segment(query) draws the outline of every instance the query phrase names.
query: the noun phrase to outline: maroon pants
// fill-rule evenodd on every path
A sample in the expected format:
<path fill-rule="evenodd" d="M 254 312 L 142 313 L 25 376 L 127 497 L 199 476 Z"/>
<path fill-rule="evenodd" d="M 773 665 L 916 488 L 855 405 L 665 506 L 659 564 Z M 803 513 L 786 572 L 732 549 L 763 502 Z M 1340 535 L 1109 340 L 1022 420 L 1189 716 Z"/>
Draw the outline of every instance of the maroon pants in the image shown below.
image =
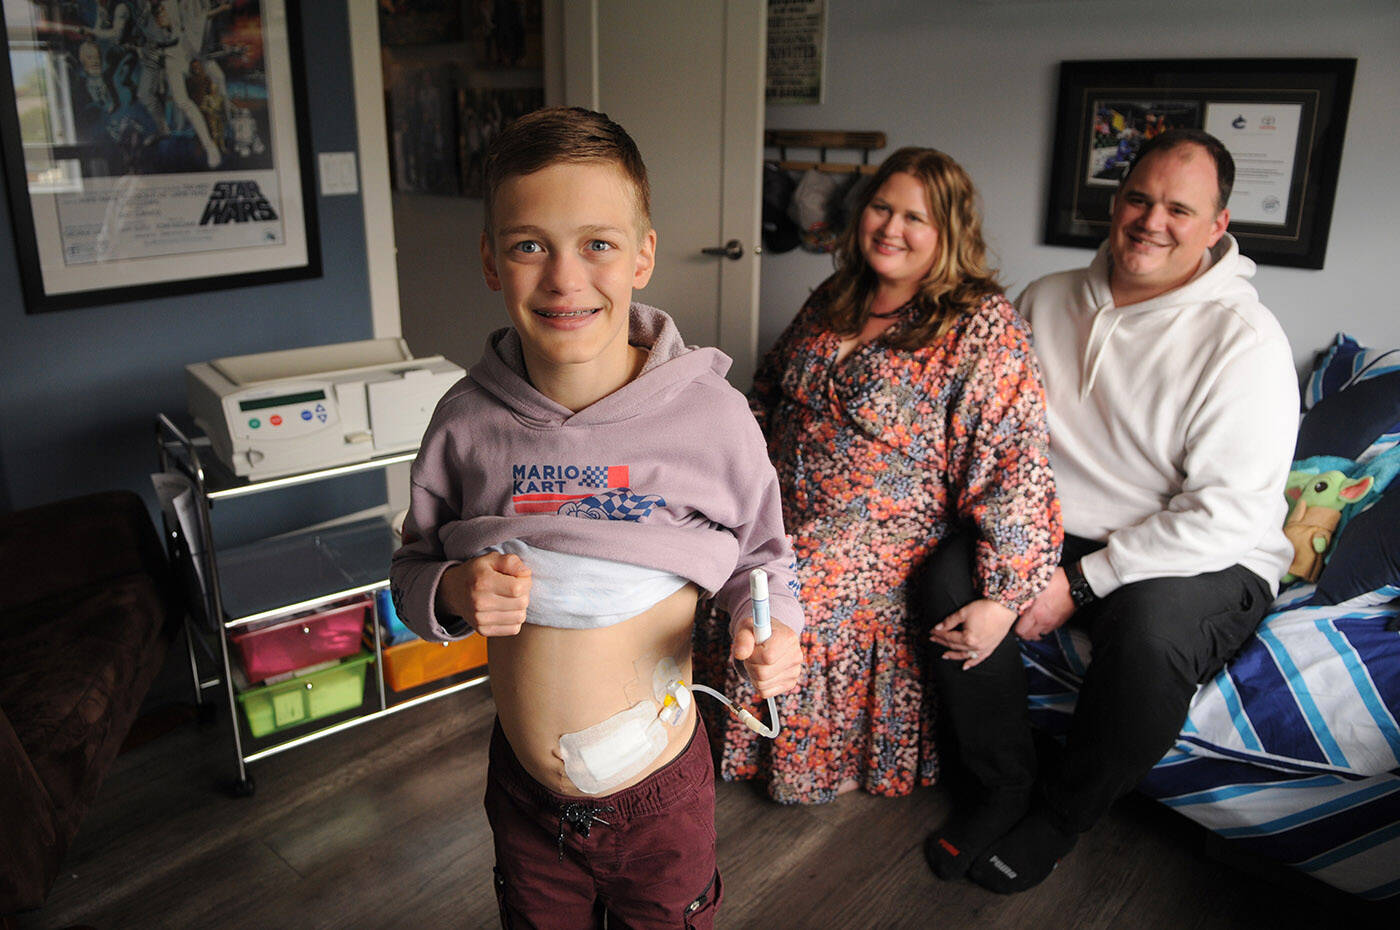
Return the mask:
<path fill-rule="evenodd" d="M 713 763 L 705 731 L 697 716 L 696 729 L 686 748 L 677 757 L 638 784 L 607 796 L 573 798 L 550 791 L 525 772 L 497 723 L 491 736 L 485 805 L 496 851 L 495 880 L 503 928 L 507 930 L 574 930 L 602 927 L 605 912 L 609 928 L 711 928 L 723 893 L 715 856 Z"/>

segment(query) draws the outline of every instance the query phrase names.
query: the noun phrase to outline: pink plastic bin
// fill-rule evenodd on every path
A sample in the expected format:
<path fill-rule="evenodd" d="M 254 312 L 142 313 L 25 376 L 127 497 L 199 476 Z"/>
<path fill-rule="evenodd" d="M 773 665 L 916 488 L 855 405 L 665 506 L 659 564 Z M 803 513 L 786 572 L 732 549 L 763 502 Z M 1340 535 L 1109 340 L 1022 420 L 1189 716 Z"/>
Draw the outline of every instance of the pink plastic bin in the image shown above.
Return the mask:
<path fill-rule="evenodd" d="M 260 629 L 233 635 L 231 640 L 238 652 L 241 664 L 250 683 L 254 683 L 304 667 L 352 655 L 360 650 L 362 634 L 371 608 L 371 598 L 363 597 Z"/>

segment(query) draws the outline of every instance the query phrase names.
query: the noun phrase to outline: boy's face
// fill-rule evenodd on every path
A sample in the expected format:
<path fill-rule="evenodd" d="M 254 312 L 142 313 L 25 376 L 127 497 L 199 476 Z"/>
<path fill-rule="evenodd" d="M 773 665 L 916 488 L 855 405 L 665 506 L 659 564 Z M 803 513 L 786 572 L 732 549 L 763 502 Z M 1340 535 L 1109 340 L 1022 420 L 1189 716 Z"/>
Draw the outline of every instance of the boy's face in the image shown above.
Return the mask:
<path fill-rule="evenodd" d="M 502 292 L 508 313 L 521 339 L 527 367 L 537 373 L 541 364 L 557 370 L 572 365 L 600 366 L 604 373 L 630 365 L 627 340 L 629 311 L 633 290 L 645 287 L 652 273 L 656 239 L 654 229 L 640 232 L 634 187 L 621 169 L 611 163 L 558 163 L 532 173 L 508 178 L 499 187 L 493 203 L 493 229 L 482 235 L 481 248 L 484 276 L 489 288 Z"/>

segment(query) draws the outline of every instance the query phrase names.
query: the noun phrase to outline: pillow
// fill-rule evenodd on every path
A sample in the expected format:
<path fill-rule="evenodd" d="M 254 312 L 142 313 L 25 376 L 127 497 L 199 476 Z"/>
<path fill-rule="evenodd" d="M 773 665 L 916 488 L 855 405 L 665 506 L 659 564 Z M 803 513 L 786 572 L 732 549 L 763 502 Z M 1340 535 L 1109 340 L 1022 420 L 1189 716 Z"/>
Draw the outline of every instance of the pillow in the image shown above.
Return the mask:
<path fill-rule="evenodd" d="M 1330 347 L 1319 354 L 1307 383 L 1303 399 L 1304 409 L 1310 409 L 1325 397 L 1336 393 L 1353 384 L 1388 373 L 1400 371 L 1400 350 L 1377 350 L 1362 346 L 1350 334 L 1338 333 Z"/>
<path fill-rule="evenodd" d="M 1294 459 L 1320 455 L 1335 455 L 1358 460 L 1365 460 L 1400 443 L 1400 349 L 1378 350 L 1362 346 L 1350 334 L 1338 333 L 1330 347 L 1319 354 L 1305 388 L 1303 400 L 1306 413 L 1300 426 Z"/>
<path fill-rule="evenodd" d="M 1352 517 L 1345 530 L 1334 539 L 1330 557 L 1318 580 L 1311 603 L 1329 605 L 1350 601 L 1364 595 L 1363 603 L 1370 605 L 1388 602 L 1400 594 L 1400 486 L 1396 487 L 1371 506 Z"/>
<path fill-rule="evenodd" d="M 1299 428 L 1294 458 L 1299 459 L 1320 455 L 1332 455 L 1359 460 L 1368 449 L 1389 439 L 1389 444 L 1400 438 L 1400 368 L 1390 372 L 1358 381 L 1337 392 L 1324 394 L 1305 415 Z"/>

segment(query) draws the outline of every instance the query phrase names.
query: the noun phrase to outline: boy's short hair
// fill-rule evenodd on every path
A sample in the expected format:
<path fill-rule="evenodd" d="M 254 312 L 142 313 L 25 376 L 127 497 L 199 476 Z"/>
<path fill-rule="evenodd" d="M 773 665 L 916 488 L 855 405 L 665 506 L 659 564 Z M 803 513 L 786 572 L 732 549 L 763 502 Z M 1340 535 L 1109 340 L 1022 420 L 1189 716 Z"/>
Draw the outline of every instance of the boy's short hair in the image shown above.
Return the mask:
<path fill-rule="evenodd" d="M 485 233 L 491 236 L 494 199 L 501 185 L 510 178 L 525 175 L 559 163 L 600 162 L 615 164 L 633 184 L 640 232 L 650 227 L 650 192 L 646 169 L 635 142 L 623 128 L 603 114 L 577 107 L 547 107 L 530 112 L 513 121 L 493 139 L 488 149 L 484 170 Z"/>

